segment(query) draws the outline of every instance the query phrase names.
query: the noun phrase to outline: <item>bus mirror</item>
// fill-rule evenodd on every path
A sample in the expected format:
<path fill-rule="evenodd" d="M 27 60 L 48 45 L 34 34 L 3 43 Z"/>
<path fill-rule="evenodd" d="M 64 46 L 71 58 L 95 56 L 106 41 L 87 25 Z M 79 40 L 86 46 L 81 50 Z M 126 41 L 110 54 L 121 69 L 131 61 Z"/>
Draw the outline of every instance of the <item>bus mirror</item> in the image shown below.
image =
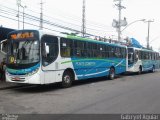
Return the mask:
<path fill-rule="evenodd" d="M 46 48 L 46 53 L 49 54 L 49 46 L 46 46 L 45 50 Z"/>
<path fill-rule="evenodd" d="M 45 48 L 46 54 L 49 54 L 49 47 L 45 42 Z"/>

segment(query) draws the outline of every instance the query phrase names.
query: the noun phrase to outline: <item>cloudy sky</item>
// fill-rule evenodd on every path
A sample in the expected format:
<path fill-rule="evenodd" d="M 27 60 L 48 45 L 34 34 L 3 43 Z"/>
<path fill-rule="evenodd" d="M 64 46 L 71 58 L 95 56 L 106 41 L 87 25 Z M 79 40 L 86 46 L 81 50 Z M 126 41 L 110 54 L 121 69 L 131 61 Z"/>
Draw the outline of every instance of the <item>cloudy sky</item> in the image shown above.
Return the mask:
<path fill-rule="evenodd" d="M 87 32 L 91 32 L 94 34 L 98 34 L 102 36 L 113 37 L 117 37 L 117 33 L 115 29 L 112 27 L 112 23 L 113 19 L 118 19 L 118 11 L 116 7 L 115 6 L 116 2 L 113 2 L 113 0 L 86 0 L 86 22 Z M 151 23 L 150 28 L 150 44 L 156 51 L 160 46 L 160 14 L 158 13 L 160 10 L 160 6 L 159 8 L 160 1 L 158 0 L 122 0 L 122 5 L 123 5 L 127 8 L 122 10 L 122 18 L 126 17 L 127 19 L 128 24 L 132 23 L 134 21 L 142 19 L 150 20 L 154 20 L 155 21 Z M 52 22 L 60 24 L 64 26 L 68 26 L 76 29 L 81 30 L 82 6 L 82 0 L 43 0 L 44 3 L 43 8 L 44 19 Z M 128 26 L 122 33 L 123 36 L 127 36 L 136 38 L 139 42 L 145 46 L 146 46 L 146 41 L 148 29 L 148 25 L 146 22 L 138 21 Z M 27 8 L 25 8 L 25 13 L 39 17 L 40 9 L 40 4 L 39 4 L 41 0 L 21 0 L 22 6 L 27 6 Z M 8 15 L 3 12 L 1 12 L 0 15 L 0 25 L 16 29 L 18 28 L 18 24 L 17 22 L 7 18 L 5 17 L 8 16 L 17 20 L 17 12 L 13 13 L 15 14 L 14 16 Z M 0 0 L 0 7 L 1 11 L 7 9 L 11 8 L 15 10 L 17 10 L 16 0 Z M 27 20 L 25 17 L 25 21 L 31 23 L 35 24 L 39 27 L 39 22 L 31 21 Z M 25 28 L 33 28 L 38 29 L 38 27 L 34 27 L 30 25 L 25 24 Z M 22 29 L 22 23 L 20 23 L 20 29 Z M 51 27 L 44 24 L 45 27 L 47 28 Z M 21 13 L 23 10 L 21 7 L 20 9 Z M 22 16 L 21 14 L 20 20 L 22 21 Z M 7 7 L 9 8 L 4 8 Z M 59 28 L 54 28 L 57 29 Z"/>

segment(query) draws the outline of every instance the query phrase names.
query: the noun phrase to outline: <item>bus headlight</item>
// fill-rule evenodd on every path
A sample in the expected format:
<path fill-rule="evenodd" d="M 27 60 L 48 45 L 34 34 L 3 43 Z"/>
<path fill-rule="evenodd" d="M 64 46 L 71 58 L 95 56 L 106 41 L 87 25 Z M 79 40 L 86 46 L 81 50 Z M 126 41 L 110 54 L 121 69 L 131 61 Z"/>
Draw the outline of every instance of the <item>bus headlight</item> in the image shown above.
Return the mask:
<path fill-rule="evenodd" d="M 29 76 L 30 76 L 38 72 L 39 68 L 38 68 L 33 71 L 27 74 Z"/>

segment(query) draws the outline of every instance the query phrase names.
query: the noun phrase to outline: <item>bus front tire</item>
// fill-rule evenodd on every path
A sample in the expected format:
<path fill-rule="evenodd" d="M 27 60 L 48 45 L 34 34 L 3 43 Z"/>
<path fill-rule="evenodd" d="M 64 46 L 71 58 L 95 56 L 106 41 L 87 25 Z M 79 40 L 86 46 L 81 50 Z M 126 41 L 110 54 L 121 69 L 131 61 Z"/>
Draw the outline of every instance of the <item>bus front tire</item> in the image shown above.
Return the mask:
<path fill-rule="evenodd" d="M 154 73 L 155 71 L 155 66 L 153 65 L 151 72 Z"/>
<path fill-rule="evenodd" d="M 112 80 L 115 78 L 115 69 L 114 68 L 110 68 L 109 75 L 109 79 Z"/>
<path fill-rule="evenodd" d="M 143 68 L 139 67 L 138 75 L 142 74 L 142 69 Z"/>
<path fill-rule="evenodd" d="M 65 71 L 62 78 L 62 86 L 63 88 L 67 88 L 71 86 L 72 84 L 73 78 L 72 74 L 68 71 Z"/>

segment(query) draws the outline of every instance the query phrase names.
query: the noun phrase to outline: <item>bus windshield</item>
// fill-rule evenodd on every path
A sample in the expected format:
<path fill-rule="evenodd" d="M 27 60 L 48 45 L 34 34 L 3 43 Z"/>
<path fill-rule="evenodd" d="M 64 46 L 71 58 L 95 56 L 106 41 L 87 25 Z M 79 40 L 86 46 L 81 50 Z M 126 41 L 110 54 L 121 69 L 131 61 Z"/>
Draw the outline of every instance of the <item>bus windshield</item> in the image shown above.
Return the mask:
<path fill-rule="evenodd" d="M 14 69 L 22 69 L 30 67 L 34 65 L 40 61 L 39 54 L 39 44 L 38 40 L 29 40 L 25 39 L 22 41 L 11 40 L 8 47 L 7 63 L 7 67 Z"/>

